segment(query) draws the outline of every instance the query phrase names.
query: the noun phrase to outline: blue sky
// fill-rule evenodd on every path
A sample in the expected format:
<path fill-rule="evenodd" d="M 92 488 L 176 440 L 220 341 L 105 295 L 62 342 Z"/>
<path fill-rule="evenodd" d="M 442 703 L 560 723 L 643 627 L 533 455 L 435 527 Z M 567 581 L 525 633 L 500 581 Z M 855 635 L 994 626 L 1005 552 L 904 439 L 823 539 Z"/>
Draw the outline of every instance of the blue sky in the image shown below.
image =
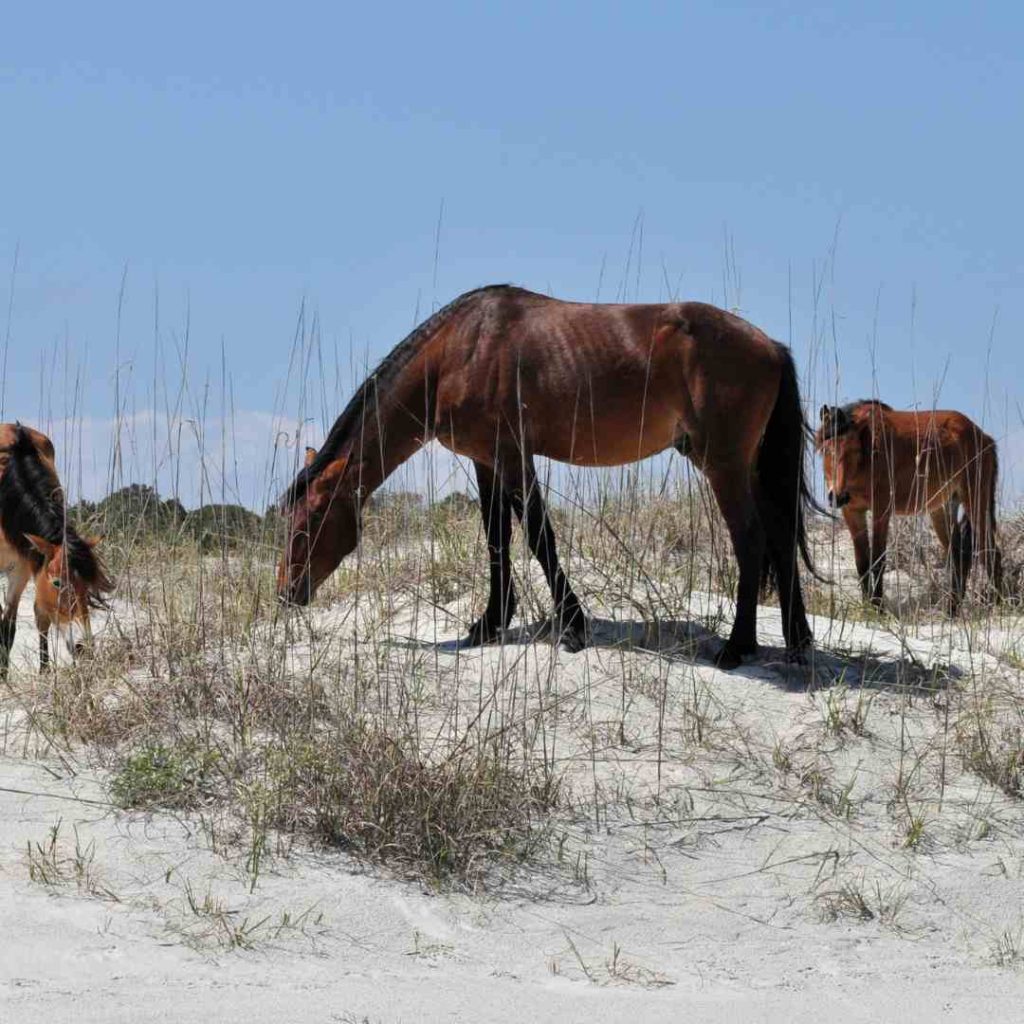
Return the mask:
<path fill-rule="evenodd" d="M 229 491 L 255 505 L 273 488 L 267 469 L 277 426 L 308 415 L 311 440 L 341 407 L 360 367 L 384 354 L 421 317 L 466 288 L 506 280 L 568 298 L 655 301 L 674 296 L 726 304 L 794 347 L 811 411 L 826 400 L 876 393 L 896 405 L 951 405 L 984 422 L 1003 443 L 1007 500 L 1024 493 L 1024 220 L 1021 216 L 1024 8 L 1011 3 L 655 4 L 210 5 L 185 2 L 156 11 L 137 4 L 13 5 L 0 36 L 0 329 L 11 334 L 2 415 L 50 427 L 74 456 L 70 488 L 96 494 L 109 475 L 109 439 L 118 395 L 129 438 L 121 476 L 150 477 L 194 500 L 202 486 Z M 325 373 L 300 401 L 300 374 L 288 373 L 300 309 L 319 342 Z M 202 485 L 183 441 L 178 459 L 165 457 L 168 418 L 184 437 L 205 432 L 209 480 Z M 189 386 L 178 398 L 182 361 Z"/>

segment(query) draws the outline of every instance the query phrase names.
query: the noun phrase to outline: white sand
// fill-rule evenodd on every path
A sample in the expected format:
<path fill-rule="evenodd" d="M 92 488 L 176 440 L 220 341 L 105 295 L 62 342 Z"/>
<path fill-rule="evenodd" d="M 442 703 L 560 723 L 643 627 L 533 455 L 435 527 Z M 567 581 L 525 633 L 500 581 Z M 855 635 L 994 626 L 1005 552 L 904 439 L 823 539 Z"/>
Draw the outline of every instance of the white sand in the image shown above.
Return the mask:
<path fill-rule="evenodd" d="M 6 753 L 0 761 L 0 1022 L 39 1022 L 384 1021 L 830 1021 L 1024 1021 L 1024 970 L 996 966 L 993 950 L 1003 932 L 1024 936 L 1024 818 L 1020 806 L 950 761 L 940 809 L 932 776 L 920 784 L 926 839 L 907 850 L 891 803 L 900 731 L 926 746 L 939 711 L 922 695 L 904 716 L 892 691 L 876 690 L 867 737 L 821 738 L 821 695 L 807 697 L 806 676 L 766 659 L 731 675 L 673 658 L 671 641 L 659 652 L 598 647 L 577 656 L 559 652 L 555 685 L 569 693 L 589 688 L 592 735 L 603 736 L 619 721 L 623 666 L 668 688 L 665 750 L 686 749 L 678 729 L 694 686 L 712 704 L 718 745 L 665 759 L 659 808 L 651 804 L 657 781 L 655 702 L 638 682 L 624 720 L 625 742 L 608 742 L 568 769 L 574 788 L 596 785 L 608 796 L 609 818 L 567 821 L 569 855 L 587 854 L 587 886 L 562 867 L 537 868 L 488 896 L 438 895 L 364 870 L 342 854 L 299 853 L 270 862 L 252 895 L 239 860 L 211 853 L 208 836 L 171 815 L 129 814 L 110 808 L 102 774 L 67 763 L 22 758 L 9 702 Z M 764 752 L 778 739 L 802 764 L 819 757 L 837 790 L 848 782 L 857 810 L 848 821 L 821 808 L 795 780 L 786 798 L 722 746 L 745 733 Z M 265 926 L 253 950 L 223 950 L 210 926 L 187 910 L 185 884 L 201 899 L 221 900 L 235 922 L 311 914 L 271 939 Z M 61 857 L 92 846 L 87 880 L 51 887 L 28 880 L 26 842 L 42 842 L 59 818 Z M 823 895 L 852 880 L 864 893 L 906 897 L 896 924 L 822 919 Z M 923 633 L 911 646 L 924 665 L 936 659 L 979 672 L 995 659 Z M 815 633 L 836 647 L 869 646 L 879 654 L 899 652 L 899 640 L 860 625 L 833 631 L 819 618 Z M 490 650 L 438 655 L 472 678 L 504 655 Z M 777 614 L 765 609 L 762 637 L 777 633 Z M 19 658 L 35 640 L 25 627 L 18 637 Z M 540 644 L 532 655 L 542 663 L 551 653 Z"/>

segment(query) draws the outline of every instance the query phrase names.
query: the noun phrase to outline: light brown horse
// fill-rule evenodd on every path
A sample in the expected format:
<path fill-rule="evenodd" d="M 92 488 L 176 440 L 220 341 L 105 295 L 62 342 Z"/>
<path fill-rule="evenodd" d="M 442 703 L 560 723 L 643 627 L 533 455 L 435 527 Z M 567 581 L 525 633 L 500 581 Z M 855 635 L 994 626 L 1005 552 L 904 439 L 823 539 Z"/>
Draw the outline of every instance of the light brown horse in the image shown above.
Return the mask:
<path fill-rule="evenodd" d="M 814 444 L 822 455 L 830 504 L 841 510 L 853 541 L 856 565 L 865 599 L 881 607 L 888 531 L 891 515 L 917 515 L 927 512 L 944 553 L 950 574 L 949 613 L 955 614 L 962 600 L 975 548 L 986 568 L 994 597 L 998 600 L 1002 589 L 1001 555 L 997 545 L 995 505 L 998 467 L 995 441 L 964 415 L 955 411 L 897 411 L 877 400 L 863 400 L 840 407 L 823 405 Z M 867 512 L 873 514 L 870 537 L 867 524 Z M 962 506 L 965 519 L 957 521 Z"/>
<path fill-rule="evenodd" d="M 35 579 L 34 613 L 39 636 L 40 667 L 49 665 L 49 633 L 51 626 L 67 627 L 75 621 L 81 624 L 87 640 L 91 635 L 89 608 L 103 603 L 103 596 L 114 587 L 95 551 L 96 538 L 82 539 L 67 520 L 62 489 L 56 472 L 54 449 L 51 440 L 39 431 L 17 424 L 0 424 L 0 570 L 7 575 L 7 590 L 0 622 L 0 673 L 6 672 L 15 635 L 18 606 L 28 580 Z"/>
<path fill-rule="evenodd" d="M 706 474 L 728 527 L 739 566 L 737 610 L 731 634 L 716 660 L 730 669 L 756 650 L 756 605 L 763 566 L 772 574 L 779 590 L 787 648 L 796 655 L 811 642 L 797 567 L 797 550 L 810 568 L 804 533 L 804 510 L 810 499 L 804 476 L 805 425 L 790 351 L 738 317 L 707 304 L 621 305 L 570 303 L 502 284 L 466 293 L 430 317 L 399 344 L 359 389 L 283 499 L 290 527 L 278 572 L 278 594 L 285 604 L 307 604 L 322 582 L 358 543 L 362 505 L 383 480 L 431 438 L 474 462 L 490 561 L 490 595 L 484 614 L 470 627 L 466 645 L 497 640 L 516 610 L 509 553 L 513 511 L 523 523 L 529 544 L 547 577 L 566 646 L 576 650 L 588 643 L 588 621 L 562 570 L 533 461 L 537 455 L 585 467 L 630 463 L 675 447 Z"/>

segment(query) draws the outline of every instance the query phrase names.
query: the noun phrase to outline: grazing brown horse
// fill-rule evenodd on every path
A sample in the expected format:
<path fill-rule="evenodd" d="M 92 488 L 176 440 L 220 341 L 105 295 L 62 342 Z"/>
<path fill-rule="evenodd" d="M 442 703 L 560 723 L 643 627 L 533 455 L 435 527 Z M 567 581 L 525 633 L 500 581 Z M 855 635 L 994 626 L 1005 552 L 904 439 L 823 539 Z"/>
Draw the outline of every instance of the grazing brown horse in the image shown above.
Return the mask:
<path fill-rule="evenodd" d="M 863 400 L 840 407 L 822 406 L 815 444 L 822 456 L 830 504 L 841 510 L 853 541 L 856 565 L 865 599 L 881 607 L 888 530 L 891 516 L 928 513 L 947 560 L 951 580 L 949 610 L 954 615 L 962 600 L 974 548 L 984 563 L 995 599 L 1001 595 L 1002 579 L 1001 555 L 997 545 L 995 503 L 998 467 L 995 441 L 964 415 L 955 411 L 898 411 L 879 401 Z M 872 513 L 871 536 L 867 526 L 867 511 Z M 957 521 L 962 506 L 965 519 Z"/>
<path fill-rule="evenodd" d="M 730 669 L 756 650 L 756 606 L 763 566 L 778 584 L 787 649 L 796 654 L 811 642 L 799 580 L 797 551 L 811 568 L 804 532 L 804 510 L 810 500 L 804 473 L 805 425 L 790 351 L 738 317 L 707 304 L 619 305 L 565 302 L 503 284 L 468 292 L 434 314 L 398 345 L 359 389 L 282 500 L 290 526 L 278 573 L 278 593 L 284 603 L 303 605 L 357 543 L 363 502 L 396 468 L 432 438 L 474 462 L 490 562 L 490 594 L 484 614 L 469 629 L 468 646 L 498 639 L 516 611 L 509 552 L 513 511 L 523 524 L 529 544 L 546 575 L 566 646 L 577 650 L 588 641 L 588 621 L 559 564 L 554 536 L 534 467 L 535 455 L 581 466 L 619 465 L 675 447 L 706 474 L 728 527 L 739 565 L 737 611 L 731 635 L 715 660 Z"/>
<path fill-rule="evenodd" d="M 15 635 L 18 605 L 30 577 L 35 581 L 34 613 L 39 635 L 40 667 L 49 665 L 49 627 L 64 627 L 79 621 L 87 638 L 91 636 L 89 608 L 103 603 L 103 596 L 114 587 L 94 549 L 97 540 L 81 538 L 66 518 L 62 488 L 56 473 L 52 441 L 41 432 L 16 424 L 1 424 L 0 429 L 0 570 L 7 575 L 7 591 L 0 623 L 0 673 L 6 672 Z"/>

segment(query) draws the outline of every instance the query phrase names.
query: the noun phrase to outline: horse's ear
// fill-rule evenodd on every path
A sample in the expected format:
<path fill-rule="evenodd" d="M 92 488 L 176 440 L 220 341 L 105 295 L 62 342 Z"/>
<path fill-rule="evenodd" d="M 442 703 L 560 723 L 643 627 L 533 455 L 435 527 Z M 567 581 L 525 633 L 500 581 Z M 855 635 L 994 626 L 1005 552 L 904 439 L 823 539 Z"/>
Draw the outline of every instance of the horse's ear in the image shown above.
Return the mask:
<path fill-rule="evenodd" d="M 307 446 L 305 449 L 304 466 L 309 467 L 312 463 L 317 455 L 317 451 L 314 447 Z"/>
<path fill-rule="evenodd" d="M 56 545 L 34 534 L 25 533 L 24 537 L 34 549 L 48 560 L 52 557 L 56 549 Z"/>
<path fill-rule="evenodd" d="M 827 404 L 823 404 L 820 409 L 819 414 L 821 424 L 823 427 L 827 427 L 831 418 L 831 409 Z"/>

